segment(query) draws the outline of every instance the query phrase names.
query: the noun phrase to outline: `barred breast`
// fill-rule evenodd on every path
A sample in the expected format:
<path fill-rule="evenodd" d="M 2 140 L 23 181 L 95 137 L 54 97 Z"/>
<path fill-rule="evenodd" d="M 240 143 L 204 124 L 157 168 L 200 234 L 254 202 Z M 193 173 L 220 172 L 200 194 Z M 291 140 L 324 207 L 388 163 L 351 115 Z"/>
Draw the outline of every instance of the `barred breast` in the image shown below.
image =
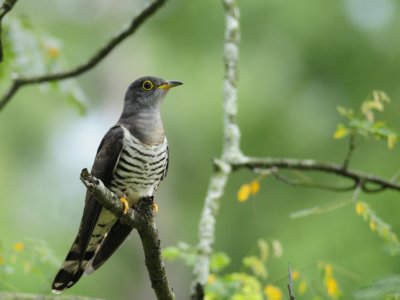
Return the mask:
<path fill-rule="evenodd" d="M 121 126 L 124 131 L 124 138 L 122 150 L 114 170 L 110 185 L 110 189 L 119 196 L 125 196 L 131 206 L 135 204 L 141 197 L 152 196 L 156 191 L 160 182 L 166 174 L 168 163 L 168 151 L 167 140 L 165 137 L 163 143 L 156 145 L 147 145 L 143 143 L 129 132 L 127 128 Z"/>

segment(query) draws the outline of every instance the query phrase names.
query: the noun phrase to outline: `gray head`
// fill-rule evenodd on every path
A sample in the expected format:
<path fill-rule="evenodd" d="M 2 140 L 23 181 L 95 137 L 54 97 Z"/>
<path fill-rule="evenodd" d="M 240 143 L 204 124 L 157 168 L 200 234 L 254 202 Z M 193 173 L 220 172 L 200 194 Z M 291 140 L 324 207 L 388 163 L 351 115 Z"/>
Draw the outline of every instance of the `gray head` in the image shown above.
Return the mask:
<path fill-rule="evenodd" d="M 157 77 L 150 76 L 146 76 L 140 78 L 136 80 L 129 86 L 125 96 L 125 101 L 124 106 L 123 115 L 127 115 L 131 116 L 141 111 L 159 109 L 161 103 L 170 88 L 183 84 L 179 81 L 167 81 Z"/>
<path fill-rule="evenodd" d="M 138 79 L 131 84 L 126 92 L 124 106 L 121 116 L 118 122 L 128 128 L 131 132 L 133 134 L 143 142 L 147 144 L 156 144 L 162 142 L 164 139 L 164 131 L 160 113 L 160 105 L 165 96 L 170 88 L 183 84 L 179 81 L 166 81 L 160 78 L 150 76 L 146 76 Z"/>

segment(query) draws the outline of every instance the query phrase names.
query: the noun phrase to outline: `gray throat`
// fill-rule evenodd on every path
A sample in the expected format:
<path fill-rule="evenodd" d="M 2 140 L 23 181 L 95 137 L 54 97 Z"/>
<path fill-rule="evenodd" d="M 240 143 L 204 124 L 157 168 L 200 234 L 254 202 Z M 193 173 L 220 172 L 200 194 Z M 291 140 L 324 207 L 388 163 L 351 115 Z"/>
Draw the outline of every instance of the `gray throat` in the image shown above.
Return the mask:
<path fill-rule="evenodd" d="M 154 145 L 161 144 L 164 140 L 165 135 L 160 113 L 160 109 L 148 109 L 126 116 L 122 114 L 120 119 L 119 119 L 118 123 L 124 126 L 137 138 L 142 142 L 148 145 Z"/>

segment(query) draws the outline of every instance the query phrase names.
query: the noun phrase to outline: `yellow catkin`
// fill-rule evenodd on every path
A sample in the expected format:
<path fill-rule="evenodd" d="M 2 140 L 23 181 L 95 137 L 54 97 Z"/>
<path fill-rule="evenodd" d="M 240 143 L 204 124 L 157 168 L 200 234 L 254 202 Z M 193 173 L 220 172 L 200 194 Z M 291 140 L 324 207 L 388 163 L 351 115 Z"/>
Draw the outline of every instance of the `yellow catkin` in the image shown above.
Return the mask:
<path fill-rule="evenodd" d="M 281 291 L 278 287 L 274 286 L 275 285 L 268 284 L 264 289 L 264 293 L 266 296 L 268 300 L 281 300 L 283 299 L 283 295 Z"/>
<path fill-rule="evenodd" d="M 329 296 L 333 298 L 336 298 L 339 294 L 339 287 L 337 281 L 333 278 L 328 278 L 326 281 L 326 291 Z"/>
<path fill-rule="evenodd" d="M 16 243 L 14 246 L 14 250 L 18 252 L 19 252 L 23 250 L 24 250 L 25 246 L 24 243 L 20 242 Z"/>
<path fill-rule="evenodd" d="M 237 195 L 237 199 L 239 202 L 243 202 L 247 201 L 249 197 L 251 192 L 251 188 L 249 184 L 245 184 L 240 187 L 240 188 Z"/>
<path fill-rule="evenodd" d="M 300 278 L 300 274 L 298 270 L 297 272 L 296 270 L 292 272 L 292 280 L 295 281 L 299 279 Z"/>
<path fill-rule="evenodd" d="M 307 291 L 308 286 L 307 281 L 303 280 L 300 283 L 299 287 L 298 288 L 299 293 L 300 295 L 304 295 Z"/>
<path fill-rule="evenodd" d="M 250 184 L 250 189 L 251 193 L 253 196 L 257 194 L 260 189 L 260 184 L 257 180 L 253 180 Z"/>
<path fill-rule="evenodd" d="M 347 132 L 347 129 L 344 127 L 338 127 L 335 133 L 334 134 L 334 139 L 340 139 L 346 136 Z"/>
<path fill-rule="evenodd" d="M 365 212 L 365 208 L 364 204 L 361 201 L 357 201 L 355 206 L 355 210 L 357 215 L 361 215 Z"/>

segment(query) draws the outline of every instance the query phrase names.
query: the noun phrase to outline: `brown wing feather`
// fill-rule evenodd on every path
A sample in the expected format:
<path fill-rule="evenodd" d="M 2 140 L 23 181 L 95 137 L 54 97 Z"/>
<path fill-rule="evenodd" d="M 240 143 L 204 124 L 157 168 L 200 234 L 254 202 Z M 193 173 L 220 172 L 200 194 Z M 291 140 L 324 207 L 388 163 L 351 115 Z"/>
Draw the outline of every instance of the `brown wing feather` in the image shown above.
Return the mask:
<path fill-rule="evenodd" d="M 74 242 L 61 268 L 55 278 L 52 287 L 54 291 L 61 291 L 66 288 L 70 287 L 77 282 L 82 275 L 84 271 L 82 267 L 82 261 L 88 259 L 87 247 L 93 230 L 96 223 L 102 207 L 94 197 L 87 192 L 86 194 L 85 205 L 79 230 Z M 96 158 L 92 167 L 91 174 L 103 181 L 106 186 L 109 186 L 114 168 L 121 151 L 123 144 L 123 131 L 121 127 L 116 125 L 108 131 L 102 140 L 97 152 Z"/>

